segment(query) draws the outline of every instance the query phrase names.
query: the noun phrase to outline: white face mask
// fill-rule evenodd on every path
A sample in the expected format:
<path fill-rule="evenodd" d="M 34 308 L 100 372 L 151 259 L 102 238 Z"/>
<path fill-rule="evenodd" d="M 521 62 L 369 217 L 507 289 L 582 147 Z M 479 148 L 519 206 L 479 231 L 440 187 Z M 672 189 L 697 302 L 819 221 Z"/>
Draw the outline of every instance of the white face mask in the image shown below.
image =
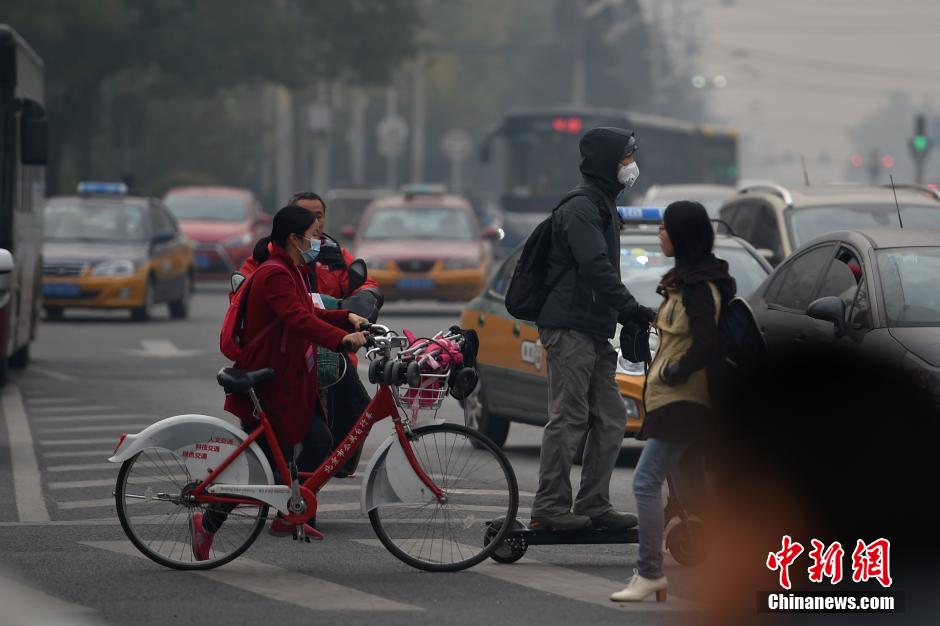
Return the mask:
<path fill-rule="evenodd" d="M 625 166 L 621 165 L 618 169 L 617 174 L 618 181 L 623 185 L 627 187 L 632 187 L 638 178 L 639 174 L 639 169 L 637 163 L 633 162 Z"/>

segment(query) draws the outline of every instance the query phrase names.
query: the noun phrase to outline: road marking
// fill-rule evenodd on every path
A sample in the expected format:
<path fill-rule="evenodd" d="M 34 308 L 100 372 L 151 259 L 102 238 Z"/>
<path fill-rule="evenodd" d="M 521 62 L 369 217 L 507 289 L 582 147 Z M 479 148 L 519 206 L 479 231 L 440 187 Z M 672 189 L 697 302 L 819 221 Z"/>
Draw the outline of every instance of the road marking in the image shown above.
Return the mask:
<path fill-rule="evenodd" d="M 39 444 L 43 446 L 76 445 L 105 444 L 111 444 L 116 445 L 120 437 L 110 437 L 108 438 L 97 438 L 75 439 L 70 439 L 60 440 L 56 439 L 52 440 L 40 439 Z"/>
<path fill-rule="evenodd" d="M 58 458 L 81 457 L 88 457 L 109 458 L 113 454 L 111 449 L 107 449 L 105 450 L 79 451 L 63 452 L 48 452 L 42 453 L 42 457 L 47 459 Z"/>
<path fill-rule="evenodd" d="M 488 559 L 475 566 L 468 571 L 532 589 L 536 591 L 548 593 L 576 601 L 588 603 L 614 610 L 641 612 L 674 611 L 696 611 L 701 609 L 700 604 L 672 595 L 665 604 L 651 601 L 634 603 L 614 603 L 609 598 L 610 594 L 625 586 L 625 581 L 617 581 L 584 573 L 574 569 L 553 565 L 525 557 L 514 564 L 499 564 Z M 384 547 L 378 539 L 353 539 L 354 542 L 369 546 Z M 480 548 L 467 545 L 463 548 L 474 554 Z"/>
<path fill-rule="evenodd" d="M 73 472 L 84 471 L 107 470 L 113 470 L 117 471 L 121 467 L 121 463 L 102 462 L 104 463 L 93 463 L 49 466 L 45 469 L 50 472 Z M 139 461 L 135 463 L 135 467 L 165 467 L 166 463 L 145 461 Z M 105 458 L 112 455 L 106 454 Z"/>
<path fill-rule="evenodd" d="M 105 479 L 99 479 L 61 482 L 52 482 L 48 483 L 48 487 L 53 490 L 76 489 L 113 486 L 116 485 L 116 478 L 107 478 Z M 137 478 L 127 480 L 131 484 L 150 484 L 167 483 L 166 477 L 155 477 L 153 478 Z M 113 468 L 118 469 L 120 466 L 116 463 Z"/>
<path fill-rule="evenodd" d="M 32 437 L 21 395 L 17 385 L 10 383 L 5 386 L 2 392 L 2 404 L 7 429 L 16 504 L 19 521 L 49 521 L 49 514 L 44 500 L 40 474 Z"/>
<path fill-rule="evenodd" d="M 78 377 L 62 373 L 42 367 L 35 365 L 31 365 L 29 369 L 32 372 L 62 381 L 68 382 L 72 382 L 80 380 Z"/>
<path fill-rule="evenodd" d="M 95 618 L 97 612 L 93 609 L 68 602 L 22 583 L 16 579 L 0 573 L 0 624 L 27 624 L 34 625 L 45 624 L 49 625 L 56 624 L 76 626 L 90 626 L 95 623 L 101 623 Z"/>
<path fill-rule="evenodd" d="M 174 345 L 172 341 L 151 339 L 140 340 L 144 350 L 125 350 L 125 352 L 138 356 L 157 358 L 189 357 L 201 354 L 204 350 L 181 350 Z"/>
<path fill-rule="evenodd" d="M 337 584 L 329 581 L 243 557 L 218 569 L 191 573 L 220 583 L 259 595 L 266 599 L 275 600 L 318 611 L 424 611 L 421 607 L 397 602 L 356 589 Z M 147 558 L 127 541 L 105 541 L 101 542 L 80 542 L 87 546 L 142 559 Z"/>
<path fill-rule="evenodd" d="M 76 406 L 68 408 L 67 410 L 72 413 L 97 412 L 116 409 L 113 405 L 85 405 L 81 406 Z M 63 408 L 54 406 L 50 407 L 35 407 L 30 409 L 30 414 L 43 414 L 54 413 L 63 411 Z"/>
<path fill-rule="evenodd" d="M 152 416 L 144 414 L 120 414 L 102 415 L 61 415 L 34 417 L 32 421 L 40 424 L 65 422 L 66 423 L 81 423 L 105 421 L 135 420 L 146 419 L 153 419 Z"/>
<path fill-rule="evenodd" d="M 115 498 L 110 498 L 60 502 L 56 502 L 56 508 L 63 510 L 71 510 L 106 507 L 115 506 Z"/>
<path fill-rule="evenodd" d="M 44 435 L 95 432 L 116 432 L 116 439 L 122 430 L 135 429 L 133 428 L 141 429 L 146 428 L 151 423 L 135 423 L 135 424 L 92 426 L 58 427 L 52 428 L 44 428 L 39 431 Z"/>
<path fill-rule="evenodd" d="M 67 404 L 71 404 L 79 401 L 79 398 L 65 397 L 50 397 L 25 395 L 26 403 L 30 405 Z"/>

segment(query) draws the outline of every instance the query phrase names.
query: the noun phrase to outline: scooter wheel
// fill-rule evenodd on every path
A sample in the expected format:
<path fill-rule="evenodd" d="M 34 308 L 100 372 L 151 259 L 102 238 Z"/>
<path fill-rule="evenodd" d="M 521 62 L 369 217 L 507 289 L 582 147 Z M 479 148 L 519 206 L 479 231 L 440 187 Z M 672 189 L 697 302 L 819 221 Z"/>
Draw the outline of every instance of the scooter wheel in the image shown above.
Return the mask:
<path fill-rule="evenodd" d="M 501 545 L 490 555 L 491 559 L 499 563 L 508 564 L 516 562 L 524 556 L 527 550 L 528 545 L 526 540 L 521 536 L 517 536 L 510 534 L 516 530 L 524 530 L 525 526 L 517 520 L 514 520 L 510 532 L 503 541 Z M 484 538 L 484 546 L 487 546 L 500 529 L 503 520 L 499 519 L 487 524 L 487 528 Z"/>
<path fill-rule="evenodd" d="M 413 361 L 408 364 L 406 372 L 406 382 L 410 387 L 417 388 L 421 386 L 420 367 L 416 361 Z"/>
<path fill-rule="evenodd" d="M 372 361 L 369 367 L 368 374 L 368 379 L 371 384 L 380 384 L 384 375 L 385 361 L 379 358 L 378 360 Z"/>
<path fill-rule="evenodd" d="M 687 519 L 673 526 L 669 531 L 666 538 L 666 546 L 673 558 L 682 565 L 693 566 L 701 564 L 708 556 L 710 549 L 710 544 L 706 527 L 704 523 L 698 520 Z"/>
<path fill-rule="evenodd" d="M 392 384 L 396 385 L 400 385 L 404 382 L 405 364 L 400 361 L 394 361 L 392 365 L 391 372 Z"/>

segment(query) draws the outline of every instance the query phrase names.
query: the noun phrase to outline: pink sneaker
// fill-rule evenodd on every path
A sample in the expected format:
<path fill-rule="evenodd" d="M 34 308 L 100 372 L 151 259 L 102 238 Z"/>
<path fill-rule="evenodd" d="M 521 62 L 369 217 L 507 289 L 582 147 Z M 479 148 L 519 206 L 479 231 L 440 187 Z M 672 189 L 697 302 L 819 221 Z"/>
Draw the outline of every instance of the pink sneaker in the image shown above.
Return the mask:
<path fill-rule="evenodd" d="M 294 525 L 286 522 L 281 517 L 275 517 L 270 524 L 269 533 L 274 536 L 280 537 L 293 535 L 294 529 Z M 307 536 L 313 539 L 319 540 L 323 538 L 322 534 L 312 526 L 308 524 L 304 524 L 304 530 Z"/>
<path fill-rule="evenodd" d="M 197 561 L 207 561 L 210 557 L 210 552 L 215 533 L 210 533 L 203 528 L 203 513 L 197 513 L 191 516 L 192 553 Z"/>

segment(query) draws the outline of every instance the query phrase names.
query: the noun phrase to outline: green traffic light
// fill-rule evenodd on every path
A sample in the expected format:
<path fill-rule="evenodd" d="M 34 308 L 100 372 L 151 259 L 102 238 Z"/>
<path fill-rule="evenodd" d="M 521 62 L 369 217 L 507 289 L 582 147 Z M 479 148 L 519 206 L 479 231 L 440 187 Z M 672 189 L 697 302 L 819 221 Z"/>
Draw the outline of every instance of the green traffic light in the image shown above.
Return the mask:
<path fill-rule="evenodd" d="M 917 135 L 913 137 L 912 143 L 913 147 L 916 152 L 924 152 L 927 150 L 929 142 L 927 136 L 923 135 Z"/>

